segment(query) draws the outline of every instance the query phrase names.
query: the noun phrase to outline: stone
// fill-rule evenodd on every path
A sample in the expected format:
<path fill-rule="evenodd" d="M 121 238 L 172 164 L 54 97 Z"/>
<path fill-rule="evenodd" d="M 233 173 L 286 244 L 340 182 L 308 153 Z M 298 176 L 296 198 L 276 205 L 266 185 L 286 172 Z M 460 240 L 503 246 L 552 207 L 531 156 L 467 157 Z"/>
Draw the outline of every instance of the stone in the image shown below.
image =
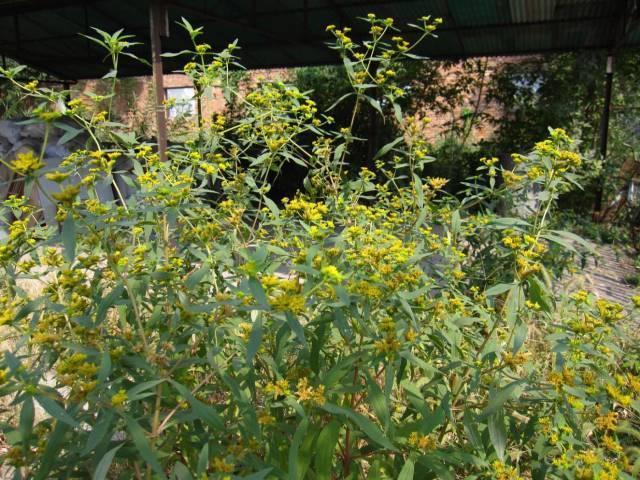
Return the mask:
<path fill-rule="evenodd" d="M 12 147 L 12 145 L 8 140 L 3 137 L 0 137 L 0 157 L 4 158 L 4 155 L 10 151 Z"/>
<path fill-rule="evenodd" d="M 27 125 L 23 125 L 20 134 L 23 138 L 44 139 L 45 128 L 46 128 L 44 123 L 32 123 Z"/>
<path fill-rule="evenodd" d="M 14 144 L 19 141 L 20 137 L 21 130 L 21 126 L 14 121 L 10 120 L 0 120 L 0 137 L 6 139 L 10 144 Z"/>

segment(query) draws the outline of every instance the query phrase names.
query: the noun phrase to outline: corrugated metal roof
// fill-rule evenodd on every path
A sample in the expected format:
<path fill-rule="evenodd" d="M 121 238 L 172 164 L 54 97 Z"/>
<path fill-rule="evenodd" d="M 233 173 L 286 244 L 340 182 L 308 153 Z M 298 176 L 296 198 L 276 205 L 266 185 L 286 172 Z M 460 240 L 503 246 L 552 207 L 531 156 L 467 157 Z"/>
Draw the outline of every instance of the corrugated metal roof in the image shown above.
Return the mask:
<path fill-rule="evenodd" d="M 638 0 L 278 0 L 166 0 L 172 28 L 170 38 L 163 40 L 163 51 L 177 51 L 189 46 L 188 38 L 174 23 L 183 16 L 196 25 L 204 25 L 206 34 L 201 40 L 219 49 L 237 38 L 242 48 L 242 63 L 250 68 L 285 67 L 336 62 L 337 56 L 324 45 L 330 39 L 324 28 L 329 24 L 354 26 L 355 40 L 365 38 L 367 28 L 355 20 L 370 12 L 395 18 L 397 26 L 403 26 L 421 16 L 430 14 L 445 19 L 437 38 L 426 40 L 417 53 L 436 58 L 457 58 L 486 55 L 513 55 L 526 53 L 640 45 L 640 35 L 637 29 L 624 34 L 629 27 L 638 24 Z M 0 0 L 0 53 L 48 71 L 62 78 L 76 79 L 102 76 L 109 69 L 103 64 L 104 52 L 79 34 L 90 32 L 91 25 L 111 32 L 123 28 L 145 44 L 137 47 L 135 54 L 150 59 L 149 38 L 149 0 L 62 0 L 54 1 L 32 0 Z M 122 75 L 148 74 L 148 67 L 140 63 L 125 61 L 120 68 Z M 182 60 L 165 59 L 166 71 L 178 69 Z M 410 36 L 410 30 L 404 29 L 403 34 Z"/>

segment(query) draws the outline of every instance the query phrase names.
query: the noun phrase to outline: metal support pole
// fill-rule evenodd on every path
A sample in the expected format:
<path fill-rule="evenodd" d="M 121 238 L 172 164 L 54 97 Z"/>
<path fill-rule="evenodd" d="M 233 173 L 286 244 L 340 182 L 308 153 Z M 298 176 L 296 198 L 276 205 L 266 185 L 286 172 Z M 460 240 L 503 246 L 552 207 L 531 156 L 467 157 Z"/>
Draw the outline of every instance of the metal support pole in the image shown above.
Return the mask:
<path fill-rule="evenodd" d="M 612 96 L 614 59 L 613 55 L 609 55 L 607 58 L 605 88 L 604 105 L 600 123 L 599 153 L 603 162 L 606 160 L 607 150 L 611 100 Z M 595 195 L 594 213 L 596 214 L 602 210 L 603 195 L 604 189 L 604 178 L 601 176 Z"/>
<path fill-rule="evenodd" d="M 65 94 L 64 96 L 65 100 L 64 99 L 65 104 L 69 104 L 68 103 L 71 99 L 71 85 L 69 81 L 64 80 L 62 84 L 62 87 Z"/>
<path fill-rule="evenodd" d="M 600 153 L 602 158 L 604 159 L 607 153 L 608 135 L 610 112 L 611 99 L 612 95 L 613 77 L 613 56 L 609 55 L 607 59 L 605 92 L 603 112 L 600 125 Z"/>
<path fill-rule="evenodd" d="M 167 161 L 167 126 L 164 101 L 165 97 L 164 93 L 161 36 L 168 37 L 168 20 L 166 7 L 158 1 L 154 0 L 150 6 L 150 25 L 154 89 L 155 97 L 156 123 L 156 134 L 159 156 L 161 161 Z"/>

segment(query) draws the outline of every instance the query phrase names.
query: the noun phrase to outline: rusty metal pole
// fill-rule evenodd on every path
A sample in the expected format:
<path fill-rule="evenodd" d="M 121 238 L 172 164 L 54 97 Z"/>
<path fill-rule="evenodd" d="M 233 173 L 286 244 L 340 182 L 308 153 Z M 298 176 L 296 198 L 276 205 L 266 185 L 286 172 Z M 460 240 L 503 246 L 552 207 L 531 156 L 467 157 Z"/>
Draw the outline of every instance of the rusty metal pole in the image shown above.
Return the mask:
<path fill-rule="evenodd" d="M 150 7 L 150 29 L 152 56 L 153 74 L 153 81 L 155 97 L 156 125 L 156 136 L 159 156 L 161 161 L 166 161 L 167 157 L 167 125 L 164 100 L 165 100 L 163 80 L 163 74 L 161 37 L 168 37 L 168 18 L 166 6 L 158 0 L 152 0 Z"/>

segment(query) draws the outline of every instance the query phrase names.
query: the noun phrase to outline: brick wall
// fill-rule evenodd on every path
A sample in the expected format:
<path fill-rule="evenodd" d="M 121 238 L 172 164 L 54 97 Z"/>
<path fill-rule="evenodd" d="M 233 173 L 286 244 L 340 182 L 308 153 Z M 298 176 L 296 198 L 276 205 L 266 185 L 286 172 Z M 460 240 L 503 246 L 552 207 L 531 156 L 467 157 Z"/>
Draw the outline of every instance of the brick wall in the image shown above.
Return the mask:
<path fill-rule="evenodd" d="M 121 80 L 114 102 L 114 110 L 122 122 L 128 125 L 142 135 L 152 136 L 155 126 L 153 86 L 150 77 L 135 77 Z M 432 119 L 425 133 L 430 141 L 436 141 L 442 138 L 444 132 L 448 131 L 452 121 L 459 119 L 464 108 L 472 110 L 477 106 L 480 114 L 486 116 L 497 116 L 501 114 L 498 106 L 487 101 L 486 96 L 486 84 L 499 64 L 506 61 L 514 61 L 513 58 L 488 59 L 485 84 L 481 89 L 470 92 L 464 99 L 463 106 L 447 112 L 425 110 L 419 114 L 420 117 L 427 116 Z M 205 122 L 217 113 L 222 113 L 226 107 L 221 88 L 207 88 L 202 97 L 202 114 Z M 286 80 L 291 78 L 291 71 L 286 69 L 252 70 L 240 85 L 240 90 L 245 91 L 253 87 L 261 79 L 274 80 L 281 79 Z M 80 81 L 75 87 L 74 95 L 83 95 L 90 91 L 99 93 L 108 91 L 108 84 L 103 80 Z M 490 138 L 495 130 L 493 124 L 485 120 L 479 120 L 470 135 L 470 140 L 477 141 Z M 166 74 L 164 78 L 164 88 L 174 88 L 193 87 L 191 80 L 183 74 Z M 442 75 L 444 84 L 458 82 L 464 71 L 454 65 L 447 68 Z"/>

